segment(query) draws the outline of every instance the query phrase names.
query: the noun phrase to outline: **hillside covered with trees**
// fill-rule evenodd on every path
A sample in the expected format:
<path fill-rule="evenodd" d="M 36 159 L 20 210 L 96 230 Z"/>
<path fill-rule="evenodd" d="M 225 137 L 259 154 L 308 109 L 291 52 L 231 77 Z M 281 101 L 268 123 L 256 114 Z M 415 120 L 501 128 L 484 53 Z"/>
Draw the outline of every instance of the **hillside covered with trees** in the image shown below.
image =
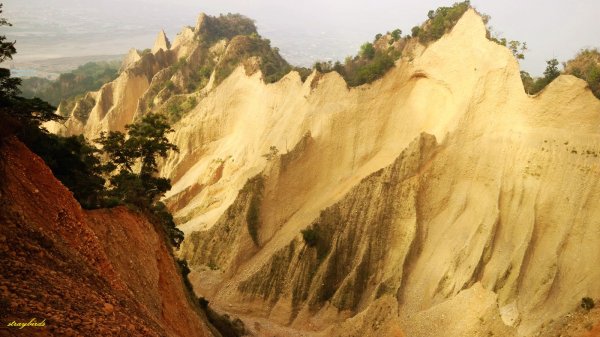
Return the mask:
<path fill-rule="evenodd" d="M 29 98 L 37 97 L 53 105 L 61 107 L 60 112 L 64 114 L 72 109 L 77 98 L 82 97 L 86 92 L 99 90 L 102 85 L 115 79 L 118 75 L 120 62 L 114 61 L 110 62 L 90 62 L 85 64 L 70 72 L 61 74 L 56 80 L 49 80 L 44 78 L 36 77 L 26 78 L 22 80 L 21 86 L 22 96 Z"/>

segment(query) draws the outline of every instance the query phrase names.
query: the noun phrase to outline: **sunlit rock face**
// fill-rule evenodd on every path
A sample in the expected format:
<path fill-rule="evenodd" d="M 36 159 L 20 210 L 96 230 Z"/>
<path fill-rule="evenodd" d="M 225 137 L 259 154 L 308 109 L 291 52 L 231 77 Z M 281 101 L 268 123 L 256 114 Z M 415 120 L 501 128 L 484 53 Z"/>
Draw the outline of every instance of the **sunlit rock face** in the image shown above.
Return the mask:
<path fill-rule="evenodd" d="M 508 49 L 488 40 L 481 16 L 469 9 L 448 35 L 426 47 L 410 42 L 394 68 L 378 81 L 350 89 L 338 73 L 313 74 L 304 81 L 293 71 L 274 84 L 265 84 L 259 72 L 249 71 L 247 64 L 241 65 L 220 84 L 209 83 L 195 92 L 199 103 L 174 123 L 170 138 L 180 148 L 162 163 L 161 174 L 172 179 L 173 188 L 164 198 L 187 237 L 179 254 L 193 266 L 192 280 L 197 293 L 209 299 L 213 305 L 258 323 L 249 328 L 259 335 L 268 334 L 263 320 L 309 334 L 352 336 L 528 336 L 544 330 L 544 326 L 576 310 L 582 297 L 600 298 L 600 271 L 594 264 L 600 257 L 600 185 L 600 104 L 581 79 L 562 75 L 535 97 L 524 93 L 518 64 Z M 207 55 L 194 53 L 197 28 L 185 28 L 169 49 L 144 56 L 96 94 L 96 104 L 86 121 L 70 118 L 65 132 L 94 136 L 103 130 L 121 130 L 146 110 L 138 104 L 154 81 L 164 80 L 165 70 L 187 54 L 189 62 Z M 211 58 L 227 52 L 227 40 L 214 43 Z M 200 17 L 197 25 L 207 24 L 206 16 Z"/>

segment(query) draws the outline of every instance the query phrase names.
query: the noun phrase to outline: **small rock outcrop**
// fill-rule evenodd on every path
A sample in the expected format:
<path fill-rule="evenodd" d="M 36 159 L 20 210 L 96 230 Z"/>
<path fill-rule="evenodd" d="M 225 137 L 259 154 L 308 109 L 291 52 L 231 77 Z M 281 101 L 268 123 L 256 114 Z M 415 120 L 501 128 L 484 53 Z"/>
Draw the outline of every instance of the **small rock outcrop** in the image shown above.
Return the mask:
<path fill-rule="evenodd" d="M 137 49 L 133 48 L 131 49 L 130 49 L 128 53 L 123 60 L 121 67 L 119 72 L 122 72 L 133 66 L 135 64 L 141 59 L 141 56 L 137 50 Z"/>
<path fill-rule="evenodd" d="M 151 50 L 152 53 L 155 54 L 160 50 L 167 51 L 171 48 L 171 44 L 164 31 L 165 30 L 161 30 L 158 34 L 156 38 L 153 46 Z"/>
<path fill-rule="evenodd" d="M 200 13 L 197 18 L 196 23 L 194 29 L 195 32 L 200 32 L 202 27 L 205 23 L 207 16 L 205 13 Z"/>

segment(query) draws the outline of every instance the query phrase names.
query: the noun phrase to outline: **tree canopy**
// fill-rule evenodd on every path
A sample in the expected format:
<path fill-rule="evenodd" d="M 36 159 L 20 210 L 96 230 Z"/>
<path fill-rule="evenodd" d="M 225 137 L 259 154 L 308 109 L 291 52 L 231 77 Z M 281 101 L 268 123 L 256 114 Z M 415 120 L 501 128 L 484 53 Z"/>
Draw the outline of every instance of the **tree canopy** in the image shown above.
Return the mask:
<path fill-rule="evenodd" d="M 553 57 L 553 59 L 546 61 L 547 65 L 547 66 L 543 74 L 544 74 L 544 78 L 545 78 L 550 82 L 556 78 L 560 75 L 560 71 L 558 68 L 559 63 L 557 59 Z"/>
<path fill-rule="evenodd" d="M 533 79 L 526 71 L 521 71 L 521 77 L 524 87 L 525 91 L 529 94 L 537 94 L 561 74 L 561 72 L 558 67 L 559 63 L 557 59 L 553 58 L 553 59 L 546 61 L 547 66 L 544 72 L 544 76 L 536 79 Z"/>
<path fill-rule="evenodd" d="M 0 63 L 5 61 L 7 59 L 12 59 L 12 55 L 16 53 L 15 42 L 7 41 L 6 35 L 0 35 Z M 11 26 L 13 25 L 4 18 L 0 17 L 0 26 Z M 0 3 L 0 15 L 3 11 L 2 8 L 4 4 Z"/>
<path fill-rule="evenodd" d="M 111 131 L 103 134 L 95 141 L 102 146 L 102 151 L 108 160 L 104 167 L 105 174 L 109 177 L 110 185 L 108 192 L 109 197 L 120 202 L 129 203 L 141 208 L 152 208 L 170 187 L 169 179 L 158 177 L 157 159 L 166 157 L 170 151 L 177 151 L 177 147 L 169 142 L 165 135 L 173 131 L 164 115 L 154 114 L 148 114 L 135 124 L 126 125 L 127 135 L 117 131 Z"/>
<path fill-rule="evenodd" d="M 600 52 L 596 49 L 584 49 L 577 53 L 575 58 L 565 63 L 565 73 L 573 75 L 586 81 L 588 84 L 593 94 L 600 99 Z"/>
<path fill-rule="evenodd" d="M 470 7 L 470 1 L 455 2 L 451 7 L 440 7 L 435 10 L 428 11 L 428 21 L 420 28 L 413 27 L 412 31 L 413 37 L 418 37 L 421 43 L 426 44 L 439 39 L 447 32 L 451 30 L 462 16 Z"/>

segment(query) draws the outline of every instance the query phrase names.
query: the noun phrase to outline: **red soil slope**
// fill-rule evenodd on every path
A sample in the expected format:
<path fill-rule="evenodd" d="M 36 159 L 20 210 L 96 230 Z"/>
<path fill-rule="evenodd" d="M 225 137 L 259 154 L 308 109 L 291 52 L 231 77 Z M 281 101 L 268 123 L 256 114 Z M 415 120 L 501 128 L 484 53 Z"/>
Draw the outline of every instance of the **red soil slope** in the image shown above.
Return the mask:
<path fill-rule="evenodd" d="M 122 208 L 84 212 L 71 193 L 58 181 L 44 162 L 13 137 L 0 138 L 0 336 L 212 336 L 206 324 L 187 301 L 181 278 L 168 251 L 168 247 L 150 223 L 141 216 Z M 35 318 L 38 322 L 45 320 L 45 327 L 26 327 L 22 329 L 6 326 L 13 322 L 27 322 Z"/>

